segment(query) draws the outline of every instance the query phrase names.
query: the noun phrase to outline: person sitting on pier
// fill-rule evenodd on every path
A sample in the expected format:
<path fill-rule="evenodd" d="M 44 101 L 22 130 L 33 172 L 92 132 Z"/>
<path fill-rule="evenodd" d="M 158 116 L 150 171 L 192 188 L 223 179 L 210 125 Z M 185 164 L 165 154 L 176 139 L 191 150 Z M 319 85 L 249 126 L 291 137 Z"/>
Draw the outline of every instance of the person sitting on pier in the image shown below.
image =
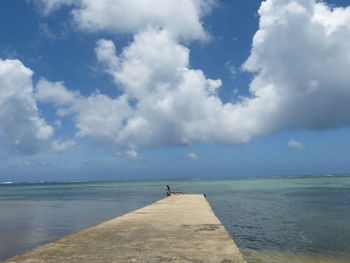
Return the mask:
<path fill-rule="evenodd" d="M 167 196 L 171 196 L 171 191 L 169 185 L 165 186 L 167 187 L 166 194 Z"/>

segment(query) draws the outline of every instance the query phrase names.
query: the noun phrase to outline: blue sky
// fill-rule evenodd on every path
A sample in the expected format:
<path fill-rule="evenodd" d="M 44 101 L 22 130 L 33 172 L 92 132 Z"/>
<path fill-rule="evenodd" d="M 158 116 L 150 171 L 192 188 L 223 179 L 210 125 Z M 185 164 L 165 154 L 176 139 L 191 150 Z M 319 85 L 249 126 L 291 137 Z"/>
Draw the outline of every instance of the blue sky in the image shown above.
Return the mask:
<path fill-rule="evenodd" d="M 253 1 L 212 1 L 181 0 L 175 6 L 173 1 L 147 0 L 130 1 L 54 0 L 3 0 L 0 4 L 0 181 L 40 181 L 113 180 L 209 177 L 233 177 L 349 173 L 349 166 L 350 84 L 350 10 L 347 1 L 281 0 Z"/>

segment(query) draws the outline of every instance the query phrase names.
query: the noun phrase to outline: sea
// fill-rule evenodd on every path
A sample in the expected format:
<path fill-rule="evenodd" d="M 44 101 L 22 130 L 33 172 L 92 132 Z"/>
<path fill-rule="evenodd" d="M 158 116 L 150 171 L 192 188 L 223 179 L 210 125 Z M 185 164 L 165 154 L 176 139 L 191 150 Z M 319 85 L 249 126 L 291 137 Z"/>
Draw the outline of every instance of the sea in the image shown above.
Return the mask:
<path fill-rule="evenodd" d="M 0 183 L 0 261 L 73 232 L 89 227 L 142 207 L 165 197 L 166 184 L 175 190 L 187 193 L 205 193 L 215 213 L 240 248 L 248 263 L 350 263 L 350 176 L 330 176 L 323 176 L 234 178 L 230 179 L 196 179 L 144 181 L 92 182 L 38 183 L 14 183 L 8 182 Z"/>

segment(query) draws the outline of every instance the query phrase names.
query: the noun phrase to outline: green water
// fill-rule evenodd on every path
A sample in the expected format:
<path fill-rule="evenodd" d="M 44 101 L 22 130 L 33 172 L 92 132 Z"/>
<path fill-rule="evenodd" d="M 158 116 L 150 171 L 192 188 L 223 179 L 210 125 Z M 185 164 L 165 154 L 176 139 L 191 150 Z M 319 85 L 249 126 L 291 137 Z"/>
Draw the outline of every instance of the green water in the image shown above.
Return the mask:
<path fill-rule="evenodd" d="M 333 177 L 260 178 L 248 179 L 215 179 L 160 181 L 89 183 L 36 184 L 18 184 L 0 185 L 0 260 L 4 259 L 36 246 L 58 238 L 67 234 L 102 222 L 151 203 L 163 197 L 166 184 L 187 193 L 205 193 L 216 214 L 236 241 L 249 263 L 301 263 L 328 262 L 341 263 L 350 262 L 350 176 Z"/>

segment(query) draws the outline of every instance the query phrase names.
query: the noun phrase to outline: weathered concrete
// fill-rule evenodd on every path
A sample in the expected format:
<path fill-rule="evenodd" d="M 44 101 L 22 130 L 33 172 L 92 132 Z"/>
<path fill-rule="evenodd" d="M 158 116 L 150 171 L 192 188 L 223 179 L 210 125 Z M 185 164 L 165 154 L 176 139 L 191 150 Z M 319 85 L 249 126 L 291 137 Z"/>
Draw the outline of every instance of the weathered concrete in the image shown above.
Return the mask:
<path fill-rule="evenodd" d="M 211 209 L 210 205 L 202 195 L 178 195 L 166 198 L 143 208 L 79 232 L 74 233 L 58 240 L 36 248 L 9 259 L 3 262 L 10 263 L 20 262 L 25 263 L 46 263 L 101 262 L 198 262 L 245 263 L 239 250 Z"/>

